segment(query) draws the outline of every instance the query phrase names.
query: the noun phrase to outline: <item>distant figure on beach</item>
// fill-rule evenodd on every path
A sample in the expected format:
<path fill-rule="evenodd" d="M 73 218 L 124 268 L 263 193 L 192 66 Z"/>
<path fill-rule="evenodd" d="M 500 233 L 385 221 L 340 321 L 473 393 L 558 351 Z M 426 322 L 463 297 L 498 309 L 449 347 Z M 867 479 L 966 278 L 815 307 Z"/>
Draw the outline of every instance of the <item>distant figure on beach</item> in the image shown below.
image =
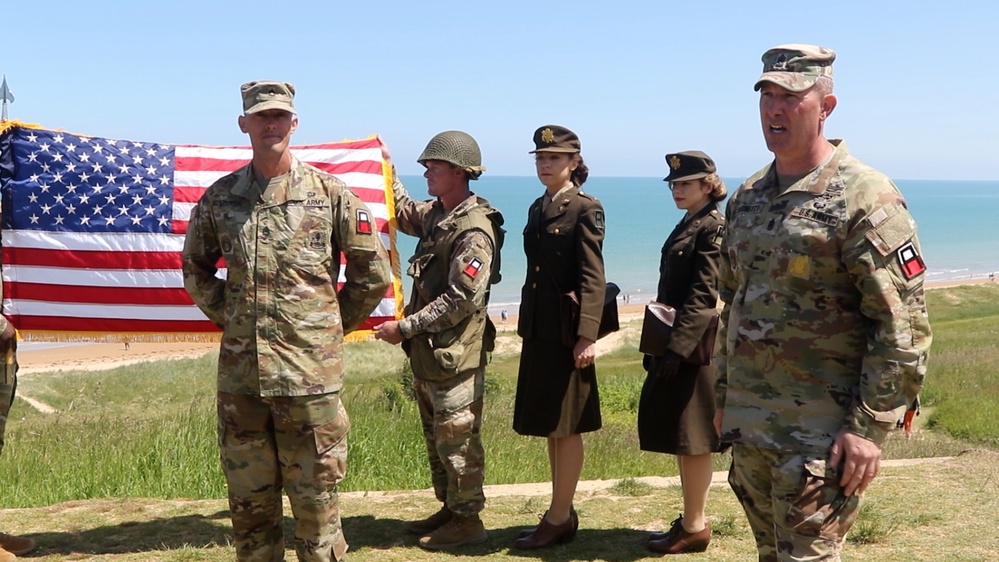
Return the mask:
<path fill-rule="evenodd" d="M 502 309 L 500 314 L 502 323 L 505 324 L 507 323 L 509 318 L 507 309 Z"/>
<path fill-rule="evenodd" d="M 647 546 L 653 552 L 668 554 L 705 551 L 711 539 L 711 528 L 705 514 L 708 494 L 713 474 L 712 453 L 719 449 L 719 437 L 714 425 L 716 372 L 713 366 L 688 359 L 709 330 L 716 330 L 717 278 L 724 219 L 716 206 L 727 196 L 727 189 L 717 173 L 715 162 L 702 151 L 689 151 L 665 155 L 670 171 L 666 179 L 675 205 L 686 213 L 668 237 L 661 250 L 660 273 L 656 301 L 674 307 L 676 316 L 665 346 L 654 355 L 646 355 L 643 362 L 648 374 L 642 390 L 638 414 L 640 449 L 677 455 L 683 498 L 683 511 L 666 532 L 652 534 Z M 658 326 L 647 326 L 643 329 L 658 329 Z"/>
<path fill-rule="evenodd" d="M 128 339 L 125 339 L 124 342 L 124 348 L 127 352 L 130 348 L 130 343 Z"/>
<path fill-rule="evenodd" d="M 346 472 L 349 419 L 340 397 L 345 372 L 343 337 L 361 325 L 385 295 L 390 279 L 389 261 L 377 234 L 367 223 L 371 215 L 364 203 L 340 180 L 296 159 L 288 148 L 299 121 L 294 108 L 295 87 L 286 82 L 261 81 L 242 84 L 243 114 L 237 119 L 240 130 L 248 135 L 253 150 L 251 163 L 214 182 L 192 211 L 182 256 L 185 287 L 202 312 L 223 330 L 218 361 L 217 399 L 222 467 L 227 482 L 236 556 L 239 561 L 284 560 L 282 489 L 287 493 L 295 520 L 294 547 L 300 562 L 343 560 L 348 547 L 342 531 L 337 487 Z M 225 259 L 229 273 L 224 281 L 215 276 L 220 257 Z M 337 290 L 339 273 L 346 277 L 342 289 Z"/>
<path fill-rule="evenodd" d="M 989 280 L 990 282 L 994 281 L 995 277 L 995 273 L 994 272 L 990 272 L 989 276 Z"/>
<path fill-rule="evenodd" d="M 923 288 L 925 267 L 913 219 L 899 190 L 888 177 L 853 157 L 842 140 L 826 140 L 823 126 L 838 104 L 833 89 L 833 50 L 813 45 L 794 44 L 775 47 L 762 54 L 763 73 L 756 83 L 763 136 L 775 160 L 745 181 L 727 203 L 719 279 L 723 309 L 719 334 L 724 338 L 717 355 L 716 420 L 723 441 L 733 443 L 733 461 L 728 479 L 747 515 L 761 560 L 839 560 L 844 538 L 860 511 L 862 495 L 879 471 L 882 441 L 894 426 L 896 407 L 914 404 L 924 381 L 931 338 Z"/>
<path fill-rule="evenodd" d="M 4 435 L 9 413 L 14 400 L 17 382 L 16 375 L 18 368 L 16 355 L 17 343 L 17 337 L 15 327 L 4 315 L 0 314 L 0 360 L 3 364 L 0 368 L 0 454 L 4 446 Z M 34 539 L 14 536 L 0 532 L 0 561 L 13 561 L 18 556 L 26 554 L 35 549 L 36 545 Z M 0 302 L 3 298 L 3 287 L 0 283 Z M 7 482 L 7 486 L 14 486 L 17 482 Z"/>
<path fill-rule="evenodd" d="M 538 549 L 574 540 L 579 522 L 573 501 L 584 460 L 583 433 L 595 431 L 602 427 L 595 366 L 597 332 L 602 315 L 606 284 L 602 251 L 605 227 L 604 210 L 598 199 L 580 190 L 589 175 L 580 153 L 580 140 L 574 132 L 559 125 L 544 125 L 534 132 L 536 174 L 546 191 L 530 205 L 524 237 L 527 270 L 518 320 L 518 333 L 523 339 L 514 411 L 513 429 L 519 434 L 546 438 L 552 476 L 552 497 L 549 507 L 536 528 L 523 531 L 513 546 L 519 549 Z M 574 290 L 578 298 L 578 314 L 563 316 L 561 295 Z"/>
<path fill-rule="evenodd" d="M 399 231 L 420 238 L 408 274 L 413 277 L 413 290 L 403 320 L 386 322 L 375 327 L 376 337 L 392 344 L 402 344 L 410 360 L 435 496 L 443 504 L 439 510 L 426 518 L 406 524 L 407 531 L 420 535 L 419 546 L 432 550 L 446 550 L 487 540 L 486 530 L 479 514 L 484 506 L 484 452 L 480 432 L 482 417 L 485 367 L 489 351 L 494 347 L 496 330 L 487 312 L 490 286 L 500 281 L 500 251 L 504 241 L 503 217 L 488 201 L 470 192 L 469 180 L 477 180 L 483 171 L 479 146 L 469 134 L 459 131 L 445 131 L 433 137 L 417 160 L 424 166 L 430 200 L 418 201 L 411 198 L 393 170 L 393 191 Z M 387 148 L 382 150 L 385 161 L 392 161 Z"/>

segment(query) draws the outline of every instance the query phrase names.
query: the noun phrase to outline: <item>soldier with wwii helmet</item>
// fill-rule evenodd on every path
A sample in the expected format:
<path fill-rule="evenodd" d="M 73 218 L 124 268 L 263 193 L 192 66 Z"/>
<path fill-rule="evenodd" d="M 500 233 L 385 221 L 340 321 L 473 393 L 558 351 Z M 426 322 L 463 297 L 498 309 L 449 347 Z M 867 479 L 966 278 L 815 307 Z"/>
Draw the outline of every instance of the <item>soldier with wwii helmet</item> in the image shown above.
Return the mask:
<path fill-rule="evenodd" d="M 412 199 L 393 171 L 393 190 L 398 230 L 419 238 L 415 255 L 410 259 L 408 274 L 413 277 L 413 291 L 403 319 L 375 326 L 376 337 L 392 344 L 402 343 L 410 361 L 434 490 L 443 507 L 427 518 L 407 523 L 406 530 L 420 536 L 419 545 L 427 550 L 444 550 L 485 541 L 488 536 L 479 515 L 484 506 L 483 480 L 484 454 L 480 432 L 482 417 L 485 367 L 497 333 L 487 313 L 490 286 L 500 281 L 500 253 L 504 238 L 502 215 L 485 200 L 470 191 L 469 181 L 478 179 L 483 171 L 479 146 L 471 136 L 461 131 L 445 131 L 433 137 L 417 160 L 424 166 L 430 200 L 419 201 Z M 385 160 L 390 160 L 388 149 L 384 149 Z"/>
<path fill-rule="evenodd" d="M 390 281 L 389 261 L 364 203 L 340 180 L 295 158 L 288 147 L 298 122 L 293 103 L 295 87 L 285 82 L 261 81 L 242 85 L 243 111 L 237 122 L 252 144 L 252 162 L 210 185 L 192 212 L 182 255 L 186 290 L 208 318 L 223 330 L 217 369 L 217 402 L 222 469 L 226 476 L 237 561 L 284 560 L 282 486 L 288 495 L 296 521 L 294 545 L 300 562 L 327 562 L 344 559 L 348 546 L 342 532 L 337 487 L 346 471 L 349 418 L 339 395 L 345 374 L 343 339 L 366 319 L 384 297 Z M 228 268 L 225 281 L 215 276 L 220 257 Z M 346 280 L 337 290 L 341 267 Z"/>
<path fill-rule="evenodd" d="M 883 440 L 896 423 L 895 409 L 915 403 L 926 373 L 931 336 L 923 289 L 925 270 L 915 224 L 898 189 L 888 177 L 853 157 L 842 140 L 826 140 L 823 125 L 838 103 L 833 91 L 833 50 L 813 45 L 793 44 L 772 48 L 763 54 L 764 70 L 756 84 L 763 135 L 775 160 L 745 181 L 727 203 L 718 288 L 724 305 L 719 332 L 723 340 L 717 355 L 716 420 L 723 441 L 733 442 L 733 461 L 728 478 L 748 517 L 761 561 L 838 560 L 846 534 L 860 512 L 861 496 L 878 473 Z"/>

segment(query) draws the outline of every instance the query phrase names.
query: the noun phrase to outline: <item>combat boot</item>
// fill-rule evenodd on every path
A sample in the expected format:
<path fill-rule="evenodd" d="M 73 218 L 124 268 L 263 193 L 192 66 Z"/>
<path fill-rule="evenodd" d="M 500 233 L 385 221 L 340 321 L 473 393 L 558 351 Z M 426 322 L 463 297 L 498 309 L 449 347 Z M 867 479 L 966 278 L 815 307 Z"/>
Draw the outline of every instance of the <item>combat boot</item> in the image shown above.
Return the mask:
<path fill-rule="evenodd" d="M 484 542 L 487 538 L 487 534 L 483 524 L 478 514 L 467 516 L 454 514 L 453 518 L 444 525 L 428 535 L 421 538 L 419 542 L 420 547 L 430 550 L 445 550 L 464 545 L 478 544 Z"/>
<path fill-rule="evenodd" d="M 419 520 L 408 522 L 405 527 L 408 532 L 423 536 L 435 531 L 447 523 L 454 517 L 454 513 L 445 504 L 440 510 L 426 518 Z"/>
<path fill-rule="evenodd" d="M 30 538 L 13 536 L 5 533 L 0 533 L 0 562 L 4 561 L 2 553 L 6 552 L 12 555 L 22 555 L 28 553 L 34 549 L 36 545 L 34 540 Z M 12 561 L 14 558 L 10 558 Z"/>

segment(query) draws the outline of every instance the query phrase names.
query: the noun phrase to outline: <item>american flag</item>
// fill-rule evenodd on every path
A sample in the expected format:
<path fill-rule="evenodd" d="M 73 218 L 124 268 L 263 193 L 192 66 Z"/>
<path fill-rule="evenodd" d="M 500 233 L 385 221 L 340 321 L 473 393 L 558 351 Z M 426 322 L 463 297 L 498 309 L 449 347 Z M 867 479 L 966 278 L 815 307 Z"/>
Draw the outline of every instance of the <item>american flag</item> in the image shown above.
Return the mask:
<path fill-rule="evenodd" d="M 110 341 L 120 340 L 211 339 L 218 330 L 191 301 L 183 286 L 181 253 L 190 212 L 207 187 L 216 180 L 248 163 L 252 154 L 248 147 L 217 147 L 160 144 L 82 136 L 5 122 L 5 129 L 0 136 L 0 191 L 2 195 L 3 312 L 27 339 Z M 363 335 L 376 323 L 399 316 L 402 300 L 398 275 L 399 267 L 389 220 L 390 187 L 383 174 L 380 138 L 291 148 L 299 159 L 335 175 L 345 182 L 371 208 L 375 224 L 392 259 L 393 283 L 377 309 L 356 334 Z"/>

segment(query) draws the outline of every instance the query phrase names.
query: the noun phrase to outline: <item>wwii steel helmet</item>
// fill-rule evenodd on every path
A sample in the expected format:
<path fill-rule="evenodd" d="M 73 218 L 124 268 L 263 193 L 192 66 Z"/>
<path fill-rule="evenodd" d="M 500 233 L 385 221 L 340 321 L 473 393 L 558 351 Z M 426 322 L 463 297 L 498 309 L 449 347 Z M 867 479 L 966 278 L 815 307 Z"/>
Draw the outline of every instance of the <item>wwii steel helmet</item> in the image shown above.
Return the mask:
<path fill-rule="evenodd" d="M 439 133 L 431 139 L 417 161 L 423 166 L 427 160 L 438 160 L 447 162 L 461 168 L 469 174 L 469 179 L 476 180 L 486 169 L 481 163 L 481 152 L 477 143 L 468 133 L 454 130 Z"/>

